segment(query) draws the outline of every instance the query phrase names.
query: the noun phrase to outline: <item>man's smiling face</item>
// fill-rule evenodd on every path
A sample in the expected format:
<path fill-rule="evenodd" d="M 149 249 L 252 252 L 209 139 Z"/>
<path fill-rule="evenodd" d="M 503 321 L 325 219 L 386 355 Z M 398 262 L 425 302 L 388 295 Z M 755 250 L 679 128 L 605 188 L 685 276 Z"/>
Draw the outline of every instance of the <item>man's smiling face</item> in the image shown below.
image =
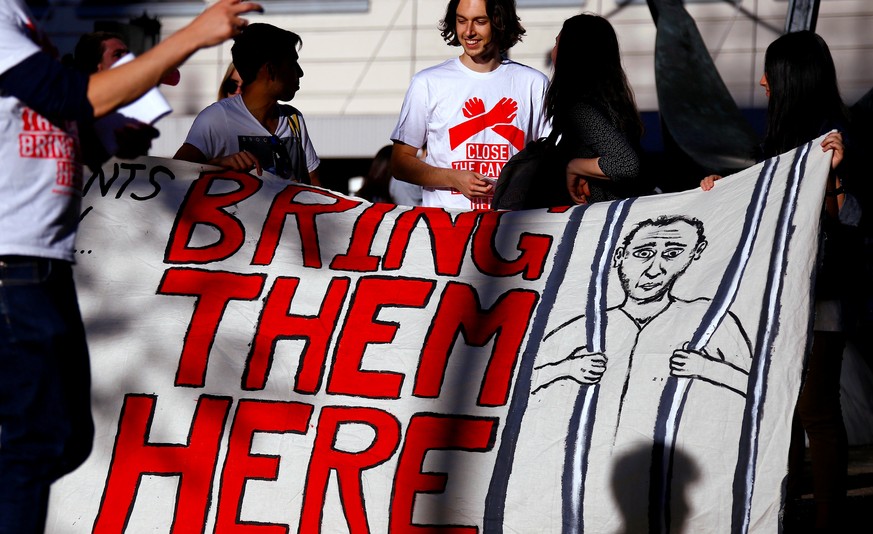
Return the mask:
<path fill-rule="evenodd" d="M 638 230 L 626 247 L 617 251 L 616 260 L 620 278 L 629 298 L 637 301 L 646 302 L 660 299 L 671 289 L 675 281 L 699 255 L 706 243 L 698 241 L 697 229 L 687 222 L 679 220 L 663 226 L 646 226 Z"/>
<path fill-rule="evenodd" d="M 495 54 L 500 52 L 495 50 L 496 45 L 493 41 L 493 31 L 491 22 L 487 14 L 486 5 L 486 0 L 460 0 L 456 10 L 455 31 L 466 56 L 475 63 L 481 63 L 491 60 Z"/>

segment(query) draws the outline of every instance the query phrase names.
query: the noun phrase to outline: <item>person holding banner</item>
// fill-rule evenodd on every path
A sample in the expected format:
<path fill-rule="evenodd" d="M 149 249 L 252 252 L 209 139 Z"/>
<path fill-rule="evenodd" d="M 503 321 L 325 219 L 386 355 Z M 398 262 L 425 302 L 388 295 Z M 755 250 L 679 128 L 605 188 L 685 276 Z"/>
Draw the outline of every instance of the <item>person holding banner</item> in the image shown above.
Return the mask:
<path fill-rule="evenodd" d="M 635 196 L 641 172 L 640 141 L 643 129 L 632 91 L 622 67 L 617 36 L 608 19 L 592 14 L 580 14 L 567 19 L 556 39 L 551 55 L 554 71 L 546 97 L 546 115 L 552 122 L 552 128 L 563 135 L 556 146 L 566 162 L 566 187 L 571 199 L 560 193 L 551 205 L 580 204 L 624 198 Z"/>
<path fill-rule="evenodd" d="M 21 0 L 0 0 L 0 139 L 0 153 L 5 166 L 0 173 L 0 534 L 30 534 L 44 531 L 51 482 L 77 468 L 89 455 L 94 431 L 90 408 L 90 377 L 88 351 L 72 276 L 82 183 L 82 166 L 76 120 L 85 125 L 136 99 L 160 82 L 161 77 L 201 48 L 216 45 L 238 33 L 248 23 L 240 15 L 263 8 L 257 3 L 237 0 L 219 0 L 183 28 L 130 63 L 89 76 L 64 68 L 56 58 L 53 48 Z"/>
<path fill-rule="evenodd" d="M 174 159 L 215 165 L 244 172 L 254 169 L 260 175 L 264 169 L 279 177 L 320 186 L 318 171 L 320 162 L 308 133 L 302 113 L 292 106 L 278 103 L 292 100 L 299 88 L 303 74 L 297 50 L 301 44 L 301 38 L 293 32 L 268 24 L 259 23 L 249 26 L 235 39 L 231 51 L 234 65 L 242 80 L 241 96 L 219 100 L 198 114 L 183 144 L 174 155 Z"/>
<path fill-rule="evenodd" d="M 848 113 L 840 95 L 834 62 L 826 42 L 812 31 L 799 31 L 781 36 L 770 44 L 765 54 L 765 68 L 760 83 L 768 98 L 767 131 L 762 147 L 762 158 L 771 158 L 833 130 L 821 144 L 822 150 L 833 152 L 822 215 L 823 238 L 815 284 L 815 323 L 807 370 L 795 410 L 789 455 L 788 506 L 800 497 L 805 446 L 804 431 L 809 441 L 816 515 L 815 528 L 823 532 L 841 532 L 847 487 L 848 443 L 840 401 L 840 380 L 842 357 L 845 341 L 842 302 L 854 288 L 848 279 L 853 263 L 848 254 L 851 250 L 852 226 L 858 225 L 859 203 L 851 193 L 853 184 L 846 174 L 844 132 L 849 124 Z M 720 177 L 712 175 L 700 182 L 703 190 L 709 190 Z"/>
<path fill-rule="evenodd" d="M 392 157 L 392 173 L 398 179 L 423 186 L 422 203 L 426 206 L 467 209 L 490 209 L 494 184 L 507 160 L 525 147 L 527 143 L 542 136 L 547 126 L 542 109 L 548 79 L 538 71 L 505 58 L 503 54 L 518 42 L 525 32 L 519 21 L 514 0 L 450 0 L 440 26 L 442 35 L 447 44 L 462 47 L 463 51 L 459 57 L 421 71 L 413 77 L 403 103 L 397 125 L 391 135 L 394 146 Z M 427 145 L 426 159 L 421 162 L 416 153 Z"/>

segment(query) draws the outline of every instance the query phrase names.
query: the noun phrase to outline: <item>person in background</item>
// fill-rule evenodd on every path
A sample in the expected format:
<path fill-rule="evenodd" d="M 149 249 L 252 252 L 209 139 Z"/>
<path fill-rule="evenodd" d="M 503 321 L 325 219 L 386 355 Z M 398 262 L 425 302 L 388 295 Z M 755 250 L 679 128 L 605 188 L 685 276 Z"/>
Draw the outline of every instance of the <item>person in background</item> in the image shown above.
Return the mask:
<path fill-rule="evenodd" d="M 117 61 L 130 52 L 121 35 L 113 32 L 97 31 L 82 35 L 76 45 L 74 52 L 74 65 L 80 71 L 89 74 L 108 69 Z"/>
<path fill-rule="evenodd" d="M 354 196 L 373 202 L 381 202 L 392 203 L 402 206 L 421 206 L 421 186 L 398 180 L 390 175 L 390 162 L 393 146 L 388 144 L 378 151 L 372 160 L 366 176 L 350 178 L 350 193 Z M 360 184 L 355 188 L 354 183 Z"/>
<path fill-rule="evenodd" d="M 242 81 L 233 63 L 230 63 L 227 68 L 220 84 L 218 94 L 216 101 L 220 100 L 241 94 L 242 88 Z"/>
<path fill-rule="evenodd" d="M 91 74 L 111 68 L 116 62 L 130 52 L 129 48 L 125 42 L 123 36 L 115 32 L 97 31 L 82 35 L 76 45 L 73 56 L 73 67 L 86 74 Z M 173 68 L 162 77 L 160 84 L 175 86 L 180 82 L 180 74 L 178 68 Z"/>
<path fill-rule="evenodd" d="M 390 171 L 390 163 L 392 148 L 391 144 L 381 148 L 377 153 L 373 159 L 361 186 L 354 195 L 358 197 L 376 203 L 376 202 L 393 203 L 389 188 L 391 176 Z"/>
<path fill-rule="evenodd" d="M 846 163 L 851 154 L 851 146 L 845 147 L 843 134 L 849 126 L 847 111 L 839 92 L 835 66 L 827 44 L 820 36 L 810 31 L 799 31 L 781 36 L 770 44 L 765 55 L 764 73 L 760 82 L 768 98 L 767 131 L 762 147 L 762 158 L 774 157 L 829 132 L 821 144 L 821 150 L 833 152 L 821 220 L 823 237 L 815 283 L 815 318 L 812 344 L 804 380 L 795 410 L 789 455 L 789 473 L 787 487 L 789 508 L 800 498 L 805 446 L 804 431 L 808 439 L 812 468 L 816 532 L 842 532 L 847 486 L 848 443 L 840 401 L 840 379 L 843 351 L 845 344 L 843 305 L 854 285 L 850 279 L 854 262 L 850 255 L 858 250 L 852 244 L 852 229 L 858 222 L 850 213 L 858 201 L 852 194 L 854 184 Z M 700 183 L 704 190 L 710 190 L 721 176 L 711 175 Z"/>
<path fill-rule="evenodd" d="M 262 8 L 258 3 L 235 0 L 218 0 L 190 23 L 130 63 L 87 76 L 62 65 L 22 0 L 0 0 L 0 158 L 4 163 L 0 173 L 0 534 L 37 534 L 44 531 L 50 486 L 54 481 L 78 467 L 90 454 L 94 430 L 90 402 L 90 375 L 87 345 L 72 275 L 76 235 L 82 191 L 82 170 L 76 121 L 85 124 L 131 102 L 159 83 L 161 77 L 200 49 L 217 44 L 235 35 L 247 22 L 239 15 Z M 48 142 L 62 150 L 38 151 L 34 148 Z"/>
<path fill-rule="evenodd" d="M 100 167 L 104 162 L 114 155 L 124 159 L 132 159 L 140 155 L 147 154 L 151 146 L 151 141 L 159 135 L 158 130 L 149 125 L 132 119 L 124 121 L 115 131 L 118 147 L 114 154 L 105 148 L 96 129 L 89 124 L 83 123 L 79 125 L 78 133 L 83 150 L 82 161 L 92 169 Z M 115 63 L 130 52 L 121 35 L 113 32 L 97 31 L 81 35 L 75 47 L 72 59 L 72 67 L 84 74 L 88 75 L 110 69 Z M 173 77 L 172 73 L 164 78 Z M 178 68 L 172 71 L 178 74 Z"/>
<path fill-rule="evenodd" d="M 585 204 L 635 196 L 640 190 L 639 182 L 641 173 L 640 142 L 643 130 L 633 93 L 622 67 L 618 41 L 614 29 L 605 18 L 591 14 L 580 14 L 566 20 L 555 42 L 551 57 L 554 71 L 546 97 L 546 115 L 552 122 L 553 134 L 561 134 L 557 150 L 566 163 L 566 183 L 554 185 L 534 194 L 554 195 L 553 200 L 545 205 Z"/>
<path fill-rule="evenodd" d="M 504 163 L 530 141 L 541 137 L 547 125 L 541 108 L 549 80 L 539 71 L 504 58 L 504 54 L 519 41 L 525 32 L 517 15 L 514 0 L 449 0 L 440 28 L 446 44 L 463 48 L 460 56 L 419 72 L 413 77 L 403 103 L 397 125 L 391 135 L 394 146 L 391 165 L 393 175 L 398 179 L 423 186 L 423 205 L 467 209 L 473 208 L 490 209 L 493 186 Z M 418 160 L 417 151 L 426 144 L 428 149 L 425 161 Z"/>
<path fill-rule="evenodd" d="M 174 159 L 215 165 L 229 169 L 246 172 L 254 169 L 259 176 L 263 170 L 284 178 L 319 186 L 318 169 L 320 161 L 310 140 L 302 114 L 293 106 L 278 103 L 292 100 L 299 88 L 303 72 L 299 64 L 298 49 L 302 41 L 296 33 L 267 24 L 260 23 L 247 26 L 235 39 L 231 51 L 234 65 L 242 80 L 242 97 L 223 99 L 207 107 L 196 117 L 184 143 L 174 155 Z"/>

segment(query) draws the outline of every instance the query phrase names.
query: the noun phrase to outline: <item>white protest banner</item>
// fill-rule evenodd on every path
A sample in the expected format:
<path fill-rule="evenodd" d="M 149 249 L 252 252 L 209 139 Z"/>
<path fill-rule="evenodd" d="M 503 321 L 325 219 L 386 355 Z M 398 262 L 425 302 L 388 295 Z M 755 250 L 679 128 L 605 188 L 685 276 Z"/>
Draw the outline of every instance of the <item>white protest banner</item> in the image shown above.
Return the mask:
<path fill-rule="evenodd" d="M 93 453 L 83 466 L 53 486 L 48 533 L 233 532 L 614 532 L 654 530 L 772 533 L 777 528 L 792 409 L 798 392 L 810 318 L 810 292 L 828 159 L 815 142 L 724 179 L 711 192 L 693 191 L 564 209 L 517 212 L 458 211 L 373 204 L 325 190 L 233 172 L 200 173 L 200 166 L 158 158 L 110 162 L 86 180 L 76 279 L 91 352 L 96 435 Z"/>

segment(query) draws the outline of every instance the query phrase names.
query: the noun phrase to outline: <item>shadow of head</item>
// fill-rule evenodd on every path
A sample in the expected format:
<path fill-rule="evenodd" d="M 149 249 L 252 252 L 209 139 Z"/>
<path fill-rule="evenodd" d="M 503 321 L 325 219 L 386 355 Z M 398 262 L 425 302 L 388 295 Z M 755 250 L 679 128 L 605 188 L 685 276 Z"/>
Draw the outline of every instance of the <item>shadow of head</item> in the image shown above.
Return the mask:
<path fill-rule="evenodd" d="M 614 500 L 621 513 L 624 527 L 621 532 L 632 533 L 658 531 L 658 527 L 649 529 L 650 521 L 664 522 L 666 527 L 663 531 L 680 531 L 690 512 L 690 493 L 692 485 L 699 477 L 699 470 L 690 456 L 680 450 L 673 450 L 673 460 L 666 497 L 666 505 L 653 496 L 657 493 L 650 483 L 650 476 L 653 459 L 653 451 L 651 447 L 642 445 L 614 456 L 611 468 L 611 487 Z"/>

